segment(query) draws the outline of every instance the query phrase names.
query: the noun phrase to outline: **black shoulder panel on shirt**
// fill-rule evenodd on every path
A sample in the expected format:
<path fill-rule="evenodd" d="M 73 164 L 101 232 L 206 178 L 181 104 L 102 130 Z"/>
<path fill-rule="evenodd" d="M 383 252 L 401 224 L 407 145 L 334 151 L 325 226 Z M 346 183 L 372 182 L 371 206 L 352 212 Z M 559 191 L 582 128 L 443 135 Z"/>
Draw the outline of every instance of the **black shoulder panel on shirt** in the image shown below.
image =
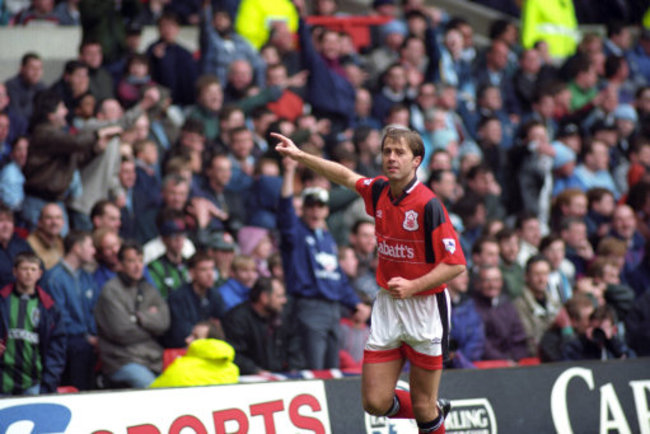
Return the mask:
<path fill-rule="evenodd" d="M 435 255 L 432 243 L 431 233 L 446 221 L 445 214 L 443 206 L 439 199 L 435 197 L 428 201 L 424 208 L 424 224 L 425 242 L 426 262 L 431 263 L 435 263 Z"/>
<path fill-rule="evenodd" d="M 377 179 L 373 184 L 371 188 L 373 206 L 373 210 L 376 210 L 376 207 L 381 194 L 384 189 L 388 184 L 387 180 L 381 179 Z"/>

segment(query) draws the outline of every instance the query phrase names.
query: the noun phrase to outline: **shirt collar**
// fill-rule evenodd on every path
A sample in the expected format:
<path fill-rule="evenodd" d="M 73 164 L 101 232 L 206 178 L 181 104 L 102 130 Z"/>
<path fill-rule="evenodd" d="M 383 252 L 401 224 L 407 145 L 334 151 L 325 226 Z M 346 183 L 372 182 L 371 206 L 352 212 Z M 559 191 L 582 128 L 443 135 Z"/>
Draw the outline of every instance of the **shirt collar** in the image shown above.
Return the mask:
<path fill-rule="evenodd" d="M 393 205 L 397 205 L 409 194 L 414 190 L 418 183 L 417 177 L 415 175 L 412 180 L 405 186 L 401 194 L 398 198 L 394 199 L 391 192 L 390 187 L 388 190 L 389 198 L 393 204 Z"/>
<path fill-rule="evenodd" d="M 74 276 L 78 276 L 80 269 L 73 269 L 71 265 L 64 260 L 66 259 L 62 259 L 61 262 L 62 267 L 69 273 Z"/>

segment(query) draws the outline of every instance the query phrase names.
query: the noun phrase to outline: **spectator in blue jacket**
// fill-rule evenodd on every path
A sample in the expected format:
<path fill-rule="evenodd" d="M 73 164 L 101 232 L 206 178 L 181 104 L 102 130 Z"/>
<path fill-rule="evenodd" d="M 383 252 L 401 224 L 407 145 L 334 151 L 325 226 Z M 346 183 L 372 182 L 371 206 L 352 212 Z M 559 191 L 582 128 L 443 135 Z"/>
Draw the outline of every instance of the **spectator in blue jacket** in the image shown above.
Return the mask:
<path fill-rule="evenodd" d="M 370 313 L 370 308 L 359 299 L 338 262 L 336 244 L 332 235 L 326 228 L 325 221 L 329 213 L 329 194 L 325 189 L 318 187 L 308 187 L 303 192 L 303 207 L 302 220 L 297 217 L 293 204 L 293 186 L 296 164 L 293 160 L 286 158 L 283 161 L 285 169 L 278 211 L 278 226 L 281 236 L 281 249 L 284 274 L 289 294 L 295 298 L 294 309 L 294 321 L 300 331 L 305 358 L 309 369 L 329 369 L 338 367 L 339 327 L 341 305 L 351 309 L 361 322 L 366 322 Z"/>
<path fill-rule="evenodd" d="M 94 262 L 95 249 L 90 233 L 82 231 L 73 230 L 66 237 L 64 241 L 64 256 L 44 277 L 42 281 L 44 287 L 51 295 L 60 311 L 67 338 L 67 354 L 65 368 L 62 379 L 63 384 L 75 386 L 78 390 L 88 390 L 93 388 L 93 375 L 96 362 L 97 342 L 97 330 L 93 312 L 100 291 L 92 275 L 83 268 Z"/>
<path fill-rule="evenodd" d="M 451 356 L 447 366 L 454 368 L 474 368 L 474 361 L 481 360 L 485 347 L 485 332 L 483 322 L 476 309 L 474 301 L 468 297 L 467 292 L 469 285 L 469 274 L 465 272 L 448 282 L 448 288 L 453 307 L 451 321 L 453 326 L 451 329 L 450 338 Z"/>
<path fill-rule="evenodd" d="M 23 252 L 18 254 L 12 262 L 16 282 L 7 285 L 0 289 L 0 377 L 4 379 L 0 384 L 0 395 L 32 395 L 55 392 L 65 363 L 66 343 L 64 327 L 60 312 L 52 298 L 36 284 L 42 275 L 40 258 L 30 252 Z M 21 347 L 23 353 L 16 353 Z M 31 357 L 24 356 L 31 353 Z"/>
<path fill-rule="evenodd" d="M 185 346 L 187 337 L 191 335 L 194 327 L 201 322 L 208 320 L 217 320 L 222 316 L 223 302 L 217 290 L 214 286 L 215 280 L 215 263 L 211 256 L 203 252 L 198 252 L 190 259 L 188 264 L 191 281 L 172 293 L 167 300 L 170 312 L 170 326 L 164 338 L 165 347 L 176 348 Z"/>
<path fill-rule="evenodd" d="M 238 255 L 233 259 L 231 276 L 223 285 L 218 288 L 219 294 L 223 301 L 223 312 L 224 314 L 236 306 L 247 300 L 251 289 L 257 280 L 258 276 L 256 263 L 252 257 L 243 255 Z"/>

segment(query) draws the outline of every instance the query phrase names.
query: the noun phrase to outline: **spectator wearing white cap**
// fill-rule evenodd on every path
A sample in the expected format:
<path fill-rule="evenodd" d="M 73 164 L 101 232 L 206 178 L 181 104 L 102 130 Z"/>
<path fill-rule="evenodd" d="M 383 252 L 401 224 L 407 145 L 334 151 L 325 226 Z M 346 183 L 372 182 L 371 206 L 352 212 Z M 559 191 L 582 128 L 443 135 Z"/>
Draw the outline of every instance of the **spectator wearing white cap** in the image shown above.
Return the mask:
<path fill-rule="evenodd" d="M 303 210 L 301 220 L 296 214 L 292 201 L 294 177 L 297 163 L 285 157 L 282 193 L 278 209 L 278 227 L 281 238 L 281 251 L 287 290 L 294 298 L 294 320 L 299 328 L 305 357 L 308 369 L 329 369 L 338 367 L 339 361 L 338 354 L 340 338 L 339 324 L 342 306 L 349 307 L 364 323 L 369 315 L 369 307 L 362 303 L 349 283 L 338 261 L 336 244 L 332 235 L 326 228 L 326 219 L 329 213 L 329 193 L 321 187 L 308 187 L 303 190 Z"/>

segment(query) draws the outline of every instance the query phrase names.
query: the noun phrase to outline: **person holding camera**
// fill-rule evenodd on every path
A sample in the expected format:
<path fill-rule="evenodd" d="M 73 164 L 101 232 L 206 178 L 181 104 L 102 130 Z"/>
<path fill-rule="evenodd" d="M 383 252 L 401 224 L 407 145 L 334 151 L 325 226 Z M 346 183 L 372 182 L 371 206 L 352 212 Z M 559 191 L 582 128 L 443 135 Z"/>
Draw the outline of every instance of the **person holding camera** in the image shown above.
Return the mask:
<path fill-rule="evenodd" d="M 636 356 L 634 352 L 630 349 L 619 335 L 614 311 L 610 306 L 602 305 L 595 309 L 589 318 L 589 325 L 585 330 L 581 332 L 573 339 L 565 343 L 562 348 L 563 360 L 606 360 L 632 358 Z"/>

